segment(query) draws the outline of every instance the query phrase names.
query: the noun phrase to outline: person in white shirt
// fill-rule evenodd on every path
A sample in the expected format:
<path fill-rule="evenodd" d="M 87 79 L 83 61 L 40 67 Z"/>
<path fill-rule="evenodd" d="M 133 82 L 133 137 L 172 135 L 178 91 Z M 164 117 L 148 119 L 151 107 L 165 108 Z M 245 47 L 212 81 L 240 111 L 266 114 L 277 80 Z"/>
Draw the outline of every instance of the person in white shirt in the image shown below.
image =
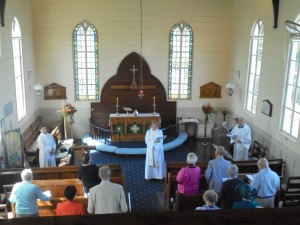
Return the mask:
<path fill-rule="evenodd" d="M 56 167 L 56 161 L 55 157 L 56 151 L 56 144 L 54 139 L 52 135 L 48 133 L 47 132 L 47 127 L 43 124 L 42 124 L 39 126 L 40 134 L 37 140 L 39 151 L 39 163 L 40 167 Z"/>
<path fill-rule="evenodd" d="M 251 182 L 251 186 L 257 190 L 257 197 L 256 201 L 262 206 L 268 208 L 274 208 L 274 203 L 276 192 L 280 190 L 280 179 L 277 173 L 276 173 L 269 168 L 269 164 L 267 159 L 263 158 L 262 158 L 258 160 L 257 164 L 259 171 L 253 178 L 252 182 L 250 181 Z"/>
<path fill-rule="evenodd" d="M 150 128 L 146 133 L 145 140 L 147 147 L 145 166 L 145 179 L 149 180 L 150 179 L 163 179 L 165 176 L 164 160 L 163 139 L 164 138 L 163 133 L 159 128 L 159 125 L 157 121 L 152 121 L 151 124 Z"/>
<path fill-rule="evenodd" d="M 241 160 L 248 160 L 248 153 L 251 143 L 251 132 L 250 127 L 246 124 L 245 123 L 245 118 L 241 117 L 239 119 L 239 123 L 235 125 L 231 132 L 231 139 L 230 143 L 234 143 L 233 155 L 233 159 L 236 161 Z"/>

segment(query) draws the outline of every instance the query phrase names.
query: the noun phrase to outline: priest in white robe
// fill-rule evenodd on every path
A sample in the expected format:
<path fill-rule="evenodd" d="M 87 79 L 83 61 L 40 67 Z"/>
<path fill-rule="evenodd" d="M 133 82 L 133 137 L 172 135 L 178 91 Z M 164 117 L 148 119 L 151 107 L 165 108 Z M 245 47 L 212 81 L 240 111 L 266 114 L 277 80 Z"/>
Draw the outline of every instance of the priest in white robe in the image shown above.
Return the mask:
<path fill-rule="evenodd" d="M 159 128 L 159 125 L 157 121 L 152 121 L 151 124 L 150 128 L 146 133 L 145 140 L 147 147 L 145 166 L 145 179 L 149 180 L 150 179 L 163 179 L 165 176 L 164 160 L 163 139 L 164 138 L 163 133 Z"/>
<path fill-rule="evenodd" d="M 39 151 L 39 161 L 40 167 L 56 167 L 56 161 L 55 157 L 56 151 L 56 144 L 54 139 L 52 135 L 48 133 L 47 134 L 47 129 L 45 125 L 41 124 L 39 128 L 40 130 L 40 134 L 37 140 Z"/>
<path fill-rule="evenodd" d="M 229 143 L 234 143 L 233 156 L 234 161 L 248 160 L 248 153 L 251 143 L 251 132 L 250 128 L 246 123 L 245 125 L 245 120 L 242 116 L 240 119 L 239 117 L 239 123 L 235 125 L 231 132 L 231 142 Z"/>

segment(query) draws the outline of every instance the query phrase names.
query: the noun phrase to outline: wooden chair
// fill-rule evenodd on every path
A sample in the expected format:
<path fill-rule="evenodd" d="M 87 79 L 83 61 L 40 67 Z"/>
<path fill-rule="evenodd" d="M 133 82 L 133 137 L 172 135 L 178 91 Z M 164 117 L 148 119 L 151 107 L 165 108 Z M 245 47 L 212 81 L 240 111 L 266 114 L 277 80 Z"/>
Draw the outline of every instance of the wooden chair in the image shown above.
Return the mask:
<path fill-rule="evenodd" d="M 201 193 L 193 195 L 186 195 L 182 194 L 177 191 L 176 190 L 175 197 L 175 202 L 173 206 L 174 211 L 185 210 L 194 210 L 197 208 L 195 207 L 201 206 L 205 204 L 203 198 L 203 193 Z"/>
<path fill-rule="evenodd" d="M 300 206 L 300 176 L 296 176 L 292 177 L 289 177 L 287 182 L 285 190 L 282 191 L 282 198 L 283 202 L 282 207 L 289 207 L 296 206 Z"/>

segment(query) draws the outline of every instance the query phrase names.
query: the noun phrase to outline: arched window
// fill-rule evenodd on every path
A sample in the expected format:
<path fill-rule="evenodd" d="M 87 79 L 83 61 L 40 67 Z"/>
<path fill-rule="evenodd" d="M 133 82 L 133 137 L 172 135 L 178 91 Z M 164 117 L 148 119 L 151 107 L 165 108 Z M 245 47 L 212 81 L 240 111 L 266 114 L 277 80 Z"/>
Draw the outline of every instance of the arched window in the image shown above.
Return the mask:
<path fill-rule="evenodd" d="M 179 23 L 174 26 L 171 30 L 170 35 L 170 45 L 169 49 L 170 53 L 169 64 L 169 70 L 168 93 L 168 99 L 191 99 L 191 87 L 192 65 L 192 61 L 193 39 L 193 35 L 191 27 L 188 25 L 183 23 Z"/>
<path fill-rule="evenodd" d="M 285 85 L 283 104 L 281 115 L 281 131 L 289 136 L 293 138 L 298 138 L 300 118 L 300 75 L 299 77 L 300 69 L 300 14 L 298 19 L 296 19 L 296 23 L 290 21 L 286 21 L 286 27 L 290 34 L 291 34 L 290 38 L 289 51 L 288 55 Z"/>
<path fill-rule="evenodd" d="M 22 45 L 21 30 L 17 18 L 15 17 L 12 23 L 12 28 L 11 33 L 12 39 L 13 61 L 14 69 L 15 83 L 16 99 L 17 109 L 17 113 L 18 121 L 20 121 L 26 114 L 25 90 L 24 83 L 23 61 L 22 50 Z"/>
<path fill-rule="evenodd" d="M 78 24 L 74 30 L 73 36 L 74 40 L 74 57 L 75 79 L 75 90 L 76 100 L 99 100 L 99 90 L 98 59 L 98 41 L 97 32 L 94 26 L 85 21 L 84 23 Z"/>
<path fill-rule="evenodd" d="M 263 47 L 264 31 L 262 21 L 258 20 L 259 21 L 256 21 L 253 27 L 251 35 L 250 50 L 249 58 L 248 73 L 247 86 L 246 99 L 246 103 L 245 107 L 246 111 L 247 111 L 252 114 L 256 114 L 256 109 L 258 93 L 259 83 L 261 70 L 262 58 Z"/>

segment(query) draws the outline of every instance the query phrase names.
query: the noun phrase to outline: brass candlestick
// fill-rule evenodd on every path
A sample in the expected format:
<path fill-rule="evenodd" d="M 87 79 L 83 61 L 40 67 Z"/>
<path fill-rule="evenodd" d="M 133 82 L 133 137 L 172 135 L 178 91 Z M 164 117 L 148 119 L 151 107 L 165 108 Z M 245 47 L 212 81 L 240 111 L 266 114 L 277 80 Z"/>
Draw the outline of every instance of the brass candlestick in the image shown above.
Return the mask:
<path fill-rule="evenodd" d="M 117 117 L 119 115 L 118 108 L 119 110 L 119 105 L 117 103 L 116 108 L 116 113 Z"/>

